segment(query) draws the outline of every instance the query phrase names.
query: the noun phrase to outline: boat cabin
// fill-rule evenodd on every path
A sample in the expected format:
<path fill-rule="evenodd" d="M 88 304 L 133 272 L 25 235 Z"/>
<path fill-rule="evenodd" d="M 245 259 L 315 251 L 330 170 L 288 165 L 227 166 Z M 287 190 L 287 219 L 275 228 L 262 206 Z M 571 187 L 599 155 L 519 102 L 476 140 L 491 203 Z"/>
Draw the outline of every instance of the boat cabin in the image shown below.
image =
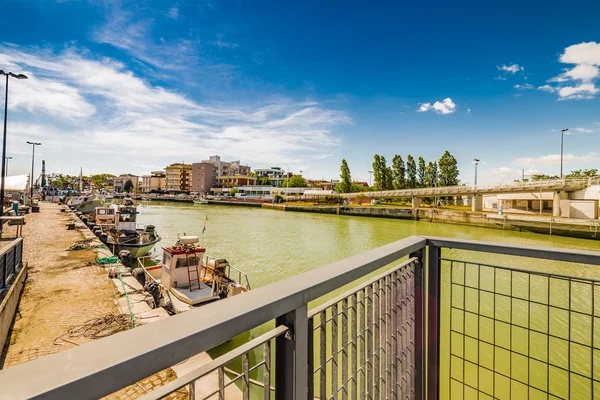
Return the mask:
<path fill-rule="evenodd" d="M 115 208 L 106 206 L 95 207 L 94 214 L 96 224 L 103 225 L 115 225 L 115 218 L 116 212 Z"/>
<path fill-rule="evenodd" d="M 138 214 L 137 210 L 135 206 L 119 206 L 116 212 L 117 226 L 118 231 L 136 231 L 136 219 Z"/>
<path fill-rule="evenodd" d="M 217 260 L 212 259 L 206 263 L 205 248 L 195 245 L 200 239 L 196 236 L 184 236 L 179 238 L 177 244 L 167 247 L 163 247 L 163 257 L 161 269 L 151 269 L 147 271 L 179 300 L 190 305 L 195 305 L 236 295 L 249 290 L 230 278 L 229 274 L 232 268 L 225 259 Z"/>

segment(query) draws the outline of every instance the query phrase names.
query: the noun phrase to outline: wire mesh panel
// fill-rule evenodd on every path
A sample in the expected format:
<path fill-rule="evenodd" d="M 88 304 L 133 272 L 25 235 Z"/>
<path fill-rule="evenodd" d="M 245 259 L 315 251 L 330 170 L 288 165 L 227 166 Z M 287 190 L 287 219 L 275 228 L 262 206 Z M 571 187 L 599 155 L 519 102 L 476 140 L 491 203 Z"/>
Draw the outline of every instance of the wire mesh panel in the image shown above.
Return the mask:
<path fill-rule="evenodd" d="M 314 309 L 309 314 L 309 327 L 312 331 L 313 356 L 309 360 L 309 398 L 330 399 L 415 399 L 415 312 L 416 308 L 415 293 L 415 270 L 420 267 L 415 257 L 406 262 L 385 273 L 376 277 Z"/>
<path fill-rule="evenodd" d="M 143 396 L 143 400 L 160 399 L 176 394 L 186 394 L 190 400 L 224 400 L 232 398 L 268 400 L 274 398 L 274 379 L 276 371 L 272 368 L 276 338 L 289 334 L 287 326 L 279 326 L 237 347 L 179 378 Z"/>
<path fill-rule="evenodd" d="M 442 259 L 442 270 L 449 274 L 449 349 L 443 349 L 449 353 L 448 362 L 449 398 L 457 399 L 600 399 L 600 283 L 592 280 L 447 259 Z"/>

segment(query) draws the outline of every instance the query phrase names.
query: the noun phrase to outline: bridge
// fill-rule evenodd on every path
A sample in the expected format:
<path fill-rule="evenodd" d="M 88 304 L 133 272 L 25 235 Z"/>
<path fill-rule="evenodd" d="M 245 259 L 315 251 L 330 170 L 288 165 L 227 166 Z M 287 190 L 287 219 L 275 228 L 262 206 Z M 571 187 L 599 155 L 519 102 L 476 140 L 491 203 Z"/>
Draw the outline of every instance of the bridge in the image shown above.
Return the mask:
<path fill-rule="evenodd" d="M 473 186 L 465 185 L 422 188 L 391 190 L 350 193 L 340 194 L 340 196 L 347 198 L 352 198 L 361 195 L 371 198 L 414 198 L 449 196 L 482 195 L 494 194 L 528 192 L 570 192 L 580 190 L 593 185 L 600 185 L 600 177 L 593 177 L 582 179 L 562 179 L 525 182 L 517 182 L 509 184 L 493 185 L 486 186 L 482 185 Z"/>
<path fill-rule="evenodd" d="M 593 185 L 600 185 L 600 176 L 580 179 L 560 179 L 524 182 L 517 182 L 502 185 L 481 185 L 473 186 L 465 185 L 407 189 L 376 191 L 339 194 L 344 198 L 350 199 L 360 196 L 374 199 L 393 198 L 412 198 L 412 208 L 418 208 L 422 198 L 435 197 L 473 196 L 472 211 L 483 211 L 483 195 L 515 193 L 532 193 L 536 194 L 547 193 L 554 193 L 553 200 L 554 216 L 560 216 L 559 200 L 568 198 L 568 193 L 584 189 Z M 538 200 L 542 201 L 542 195 Z"/>

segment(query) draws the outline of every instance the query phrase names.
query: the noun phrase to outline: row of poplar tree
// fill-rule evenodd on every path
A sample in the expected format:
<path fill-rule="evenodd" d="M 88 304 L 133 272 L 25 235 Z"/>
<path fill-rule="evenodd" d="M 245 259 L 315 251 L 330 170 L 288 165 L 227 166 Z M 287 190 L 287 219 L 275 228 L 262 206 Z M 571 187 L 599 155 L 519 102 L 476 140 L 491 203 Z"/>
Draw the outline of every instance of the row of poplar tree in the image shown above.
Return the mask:
<path fill-rule="evenodd" d="M 459 172 L 456 159 L 450 152 L 446 150 L 439 160 L 426 162 L 424 158 L 419 156 L 417 160 L 411 155 L 407 155 L 406 163 L 401 155 L 395 155 L 392 159 L 391 166 L 387 166 L 387 162 L 384 156 L 374 155 L 373 172 L 374 183 L 372 189 L 375 190 L 384 190 L 417 188 L 441 186 L 453 186 L 459 184 Z"/>

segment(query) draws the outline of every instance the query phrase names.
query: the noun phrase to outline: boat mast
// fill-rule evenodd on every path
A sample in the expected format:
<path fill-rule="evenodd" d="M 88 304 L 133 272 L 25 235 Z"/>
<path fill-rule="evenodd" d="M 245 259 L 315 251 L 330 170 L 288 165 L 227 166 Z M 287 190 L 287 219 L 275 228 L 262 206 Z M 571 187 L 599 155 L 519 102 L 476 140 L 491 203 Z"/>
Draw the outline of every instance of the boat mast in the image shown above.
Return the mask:
<path fill-rule="evenodd" d="M 83 190 L 82 173 L 82 167 L 80 167 L 79 185 L 79 194 L 81 194 Z"/>

